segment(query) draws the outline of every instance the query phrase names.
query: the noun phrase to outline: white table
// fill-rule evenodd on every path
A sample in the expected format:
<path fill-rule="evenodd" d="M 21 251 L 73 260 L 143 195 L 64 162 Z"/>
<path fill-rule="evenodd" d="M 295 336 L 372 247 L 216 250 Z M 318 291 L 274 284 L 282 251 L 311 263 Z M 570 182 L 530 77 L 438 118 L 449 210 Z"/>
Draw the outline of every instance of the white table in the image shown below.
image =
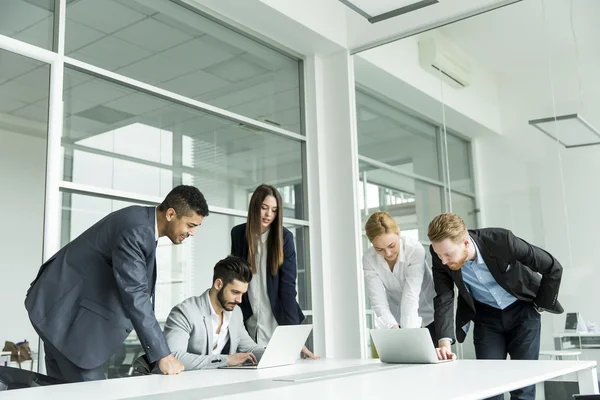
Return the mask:
<path fill-rule="evenodd" d="M 484 398 L 540 382 L 569 373 L 577 373 L 582 393 L 598 393 L 598 383 L 596 379 L 596 361 L 524 361 L 462 360 L 434 365 L 385 365 L 376 360 L 331 360 L 303 361 L 291 366 L 258 370 L 221 370 L 193 371 L 174 376 L 146 376 L 0 392 L 0 400 L 49 399 L 73 400 L 77 399 L 100 400 L 130 399 L 163 400 L 166 392 L 174 400 L 228 399 L 261 400 L 268 398 L 281 398 L 287 400 L 313 400 L 323 398 L 344 398 L 359 399 L 386 398 L 395 393 L 402 398 L 472 400 Z M 275 379 L 293 379 L 308 373 L 318 376 L 302 381 L 280 381 Z"/>

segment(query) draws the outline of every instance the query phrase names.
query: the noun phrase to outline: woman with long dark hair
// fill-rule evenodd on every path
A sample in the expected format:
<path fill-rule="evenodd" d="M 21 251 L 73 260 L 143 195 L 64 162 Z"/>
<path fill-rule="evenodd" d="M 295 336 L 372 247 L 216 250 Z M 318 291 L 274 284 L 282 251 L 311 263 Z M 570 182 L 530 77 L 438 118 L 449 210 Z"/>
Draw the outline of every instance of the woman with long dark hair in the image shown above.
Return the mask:
<path fill-rule="evenodd" d="M 246 326 L 252 338 L 261 346 L 267 345 L 277 325 L 298 325 L 304 320 L 304 316 L 296 300 L 296 291 L 297 269 L 293 234 L 283 226 L 283 204 L 280 194 L 273 186 L 262 184 L 255 189 L 250 201 L 247 222 L 234 227 L 231 232 L 232 243 L 231 254 L 248 260 L 252 268 L 253 276 L 247 292 L 243 297 L 240 307 L 243 313 Z M 303 356 L 317 358 L 305 346 L 302 351 Z"/>

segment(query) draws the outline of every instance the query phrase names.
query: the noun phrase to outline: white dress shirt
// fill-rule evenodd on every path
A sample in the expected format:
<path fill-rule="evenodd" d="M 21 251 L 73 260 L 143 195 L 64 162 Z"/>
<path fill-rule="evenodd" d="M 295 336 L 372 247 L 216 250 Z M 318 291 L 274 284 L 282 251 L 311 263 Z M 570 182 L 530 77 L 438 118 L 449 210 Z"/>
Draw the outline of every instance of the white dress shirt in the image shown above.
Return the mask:
<path fill-rule="evenodd" d="M 363 269 L 368 293 L 372 307 L 376 315 L 376 328 L 389 328 L 396 324 L 403 328 L 416 328 L 429 325 L 433 320 L 433 300 L 435 293 L 431 268 L 426 264 L 424 247 L 414 238 L 400 236 L 400 252 L 392 273 L 385 258 L 377 253 L 374 247 L 367 249 L 363 256 Z"/>
<path fill-rule="evenodd" d="M 267 259 L 266 242 L 270 231 L 268 230 L 261 235 L 261 240 L 257 248 L 255 262 L 257 266 L 257 271 L 250 282 L 248 292 L 250 302 L 253 314 L 247 321 L 247 325 L 250 335 L 259 346 L 266 346 L 268 343 L 275 329 L 278 325 L 272 311 L 270 300 L 268 296 L 266 283 L 267 275 L 271 271 L 267 271 Z"/>
<path fill-rule="evenodd" d="M 220 322 L 219 319 L 219 315 L 215 311 L 210 300 L 209 293 L 208 291 L 204 294 L 207 298 L 208 303 L 210 306 L 212 327 L 213 329 L 213 342 L 211 347 L 213 355 L 220 354 L 225 346 L 229 338 L 229 324 L 231 317 L 232 312 L 223 310 L 223 319 L 222 324 L 218 332 Z"/>

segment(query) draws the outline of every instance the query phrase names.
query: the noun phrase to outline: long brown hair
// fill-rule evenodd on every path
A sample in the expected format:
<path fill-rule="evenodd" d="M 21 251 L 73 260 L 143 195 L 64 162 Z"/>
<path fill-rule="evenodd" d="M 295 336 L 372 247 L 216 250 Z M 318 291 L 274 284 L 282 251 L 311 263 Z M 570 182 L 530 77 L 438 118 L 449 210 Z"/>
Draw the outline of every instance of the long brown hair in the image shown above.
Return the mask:
<path fill-rule="evenodd" d="M 254 192 L 251 198 L 248 210 L 248 215 L 246 229 L 246 238 L 248 245 L 248 260 L 251 266 L 253 275 L 257 270 L 256 260 L 255 259 L 257 247 L 261 239 L 261 207 L 263 202 L 267 196 L 272 196 L 276 199 L 277 205 L 277 213 L 269 228 L 270 230 L 267 241 L 267 255 L 272 275 L 276 275 L 284 260 L 283 243 L 283 203 L 280 195 L 277 189 L 270 185 L 260 184 Z"/>

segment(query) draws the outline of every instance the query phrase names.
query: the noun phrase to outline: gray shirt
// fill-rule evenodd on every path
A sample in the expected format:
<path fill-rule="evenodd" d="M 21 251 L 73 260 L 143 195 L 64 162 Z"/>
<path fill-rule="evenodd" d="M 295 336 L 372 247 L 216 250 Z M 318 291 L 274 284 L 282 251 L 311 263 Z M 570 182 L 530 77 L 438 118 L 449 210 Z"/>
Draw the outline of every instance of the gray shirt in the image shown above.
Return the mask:
<path fill-rule="evenodd" d="M 172 309 L 165 324 L 164 335 L 172 355 L 183 363 L 186 370 L 191 370 L 215 368 L 227 365 L 227 355 L 217 354 L 212 354 L 213 337 L 215 330 L 213 326 L 211 315 L 211 307 L 208 290 L 200 296 L 190 297 Z M 263 348 L 258 346 L 250 337 L 243 324 L 243 316 L 240 308 L 236 306 L 232 312 L 228 327 L 230 344 L 229 354 L 252 352 L 259 357 L 264 352 Z"/>

